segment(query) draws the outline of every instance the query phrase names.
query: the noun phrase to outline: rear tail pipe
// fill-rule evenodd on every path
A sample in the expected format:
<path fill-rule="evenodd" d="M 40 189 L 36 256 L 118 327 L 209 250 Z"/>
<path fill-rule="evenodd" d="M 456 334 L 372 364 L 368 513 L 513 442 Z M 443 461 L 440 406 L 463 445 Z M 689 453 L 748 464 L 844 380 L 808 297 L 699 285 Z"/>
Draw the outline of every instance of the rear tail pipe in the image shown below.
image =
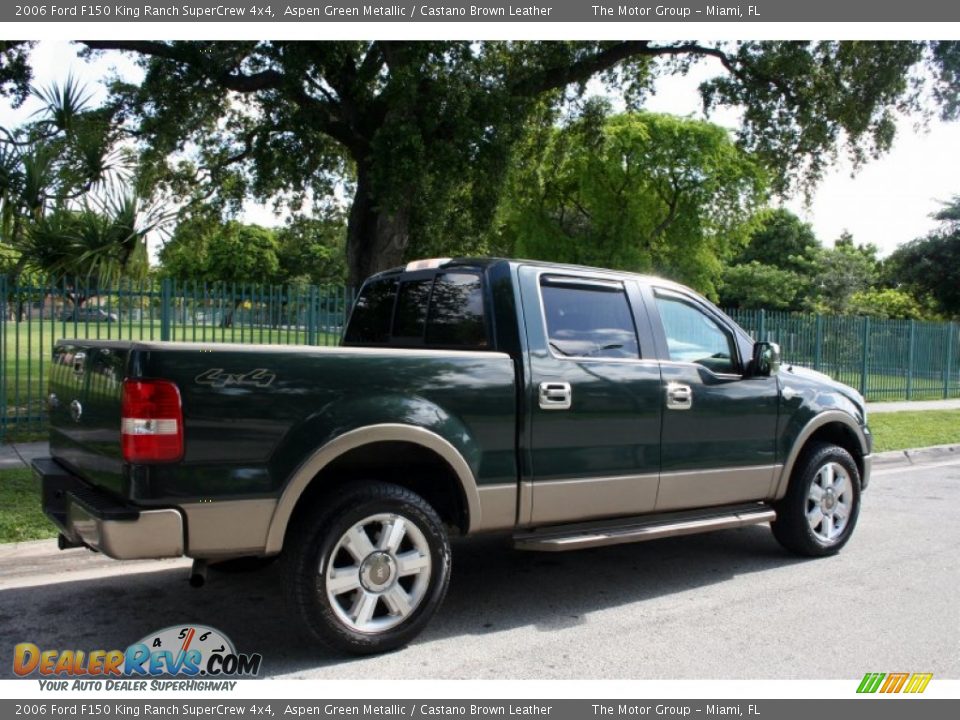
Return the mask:
<path fill-rule="evenodd" d="M 76 548 L 85 547 L 84 543 L 72 540 L 61 533 L 60 533 L 57 538 L 58 549 L 62 550 Z"/>
<path fill-rule="evenodd" d="M 202 588 L 206 581 L 208 565 L 206 560 L 202 559 L 194 559 L 193 562 L 189 582 L 190 586 L 194 588 Z"/>

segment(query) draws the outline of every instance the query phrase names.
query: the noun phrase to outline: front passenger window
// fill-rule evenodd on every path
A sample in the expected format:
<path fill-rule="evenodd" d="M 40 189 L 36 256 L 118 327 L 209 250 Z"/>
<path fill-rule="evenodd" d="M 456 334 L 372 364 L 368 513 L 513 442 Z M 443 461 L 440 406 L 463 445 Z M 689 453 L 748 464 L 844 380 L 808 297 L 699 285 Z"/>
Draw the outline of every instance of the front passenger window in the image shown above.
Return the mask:
<path fill-rule="evenodd" d="M 670 360 L 697 363 L 716 373 L 731 374 L 738 373 L 738 366 L 733 337 L 710 316 L 692 304 L 678 298 L 658 294 L 656 296 L 656 303 L 666 336 Z"/>

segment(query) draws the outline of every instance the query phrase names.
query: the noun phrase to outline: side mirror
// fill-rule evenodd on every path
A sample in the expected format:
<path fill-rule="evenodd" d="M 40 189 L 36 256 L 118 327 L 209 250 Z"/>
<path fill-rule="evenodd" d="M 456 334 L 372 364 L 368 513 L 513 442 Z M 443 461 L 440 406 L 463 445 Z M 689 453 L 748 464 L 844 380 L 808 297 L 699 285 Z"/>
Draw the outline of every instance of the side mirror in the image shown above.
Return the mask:
<path fill-rule="evenodd" d="M 753 375 L 758 376 L 774 376 L 779 372 L 781 360 L 780 346 L 776 343 L 764 341 L 760 341 L 753 344 L 752 363 Z"/>

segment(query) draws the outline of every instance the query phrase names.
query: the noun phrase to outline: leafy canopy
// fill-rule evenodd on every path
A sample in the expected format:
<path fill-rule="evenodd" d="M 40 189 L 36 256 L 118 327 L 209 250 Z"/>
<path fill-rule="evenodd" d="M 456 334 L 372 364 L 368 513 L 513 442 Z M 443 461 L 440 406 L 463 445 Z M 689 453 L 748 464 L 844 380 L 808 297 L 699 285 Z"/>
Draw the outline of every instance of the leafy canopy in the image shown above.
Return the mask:
<path fill-rule="evenodd" d="M 294 209 L 331 202 L 333 188 L 345 182 L 354 196 L 348 221 L 347 255 L 352 278 L 394 264 L 414 248 L 438 246 L 453 231 L 473 243 L 486 231 L 496 209 L 512 151 L 529 119 L 545 104 L 557 111 L 568 97 L 580 95 L 588 81 L 599 76 L 637 110 L 657 77 L 686 71 L 691 64 L 708 58 L 718 62 L 719 75 L 701 87 L 707 108 L 733 104 L 744 109 L 737 142 L 769 170 L 775 191 L 812 187 L 840 151 L 859 163 L 888 149 L 893 141 L 896 112 L 924 111 L 928 97 L 941 116 L 954 119 L 960 111 L 958 42 L 632 41 L 562 42 L 440 41 L 353 41 L 331 42 L 244 41 L 221 42 L 100 40 L 83 42 L 89 51 L 120 50 L 136 54 L 146 73 L 140 85 L 114 84 L 112 98 L 120 119 L 136 133 L 143 156 L 142 178 L 187 199 L 208 198 L 235 212 L 244 198 L 285 202 Z M 20 98 L 30 74 L 22 42 L 0 45 L 0 89 Z"/>
<path fill-rule="evenodd" d="M 955 318 L 960 317 L 960 196 L 956 196 L 933 216 L 942 223 L 940 227 L 925 237 L 916 239 L 898 248 L 884 263 L 884 271 L 889 281 L 900 285 L 919 297 L 929 297 L 943 314 Z"/>
<path fill-rule="evenodd" d="M 160 250 L 161 275 L 175 279 L 203 283 L 229 283 L 295 285 L 343 283 L 345 274 L 343 247 L 345 228 L 341 217 L 335 216 L 319 219 L 298 219 L 281 228 L 269 228 L 232 221 L 223 222 L 213 214 L 196 214 L 180 223 L 170 239 Z"/>
<path fill-rule="evenodd" d="M 179 224 L 171 239 L 160 250 L 159 257 L 163 274 L 181 280 L 215 283 L 219 282 L 267 284 L 276 281 L 279 268 L 278 243 L 272 230 L 254 225 L 247 225 L 234 221 L 223 223 L 209 216 L 195 218 Z"/>
<path fill-rule="evenodd" d="M 755 309 L 763 308 L 796 311 L 810 309 L 814 298 L 819 267 L 818 262 L 822 248 L 811 227 L 787 209 L 779 208 L 764 211 L 757 217 L 757 224 L 747 243 L 724 269 L 720 291 L 720 300 L 723 305 Z"/>
<path fill-rule="evenodd" d="M 504 198 L 499 243 L 506 254 L 641 271 L 656 271 L 689 283 L 709 295 L 716 296 L 716 282 L 724 260 L 748 239 L 753 217 L 766 198 L 764 173 L 755 162 L 735 145 L 725 129 L 709 123 L 653 113 L 631 113 L 605 118 L 602 107 L 592 106 L 578 120 L 561 129 L 545 130 L 519 153 Z"/>
<path fill-rule="evenodd" d="M 142 276 L 147 269 L 145 235 L 164 221 L 163 214 L 146 205 L 133 182 L 135 153 L 124 145 L 113 107 L 91 107 L 90 93 L 71 76 L 63 83 L 44 88 L 29 88 L 42 107 L 29 121 L 15 128 L 0 128 L 0 244 L 5 245 L 6 273 L 13 280 L 26 269 L 54 277 L 77 277 L 87 284 L 113 281 L 121 275 Z"/>

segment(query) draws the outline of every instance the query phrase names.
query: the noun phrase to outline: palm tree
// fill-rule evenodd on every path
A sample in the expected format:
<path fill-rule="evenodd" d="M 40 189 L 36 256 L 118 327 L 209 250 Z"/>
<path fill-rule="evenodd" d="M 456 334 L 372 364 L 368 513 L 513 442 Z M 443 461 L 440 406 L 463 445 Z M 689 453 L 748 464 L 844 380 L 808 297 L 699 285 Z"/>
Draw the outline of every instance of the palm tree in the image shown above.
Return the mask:
<path fill-rule="evenodd" d="M 116 281 L 122 275 L 142 276 L 147 270 L 145 235 L 168 219 L 155 209 L 150 209 L 136 189 L 131 187 L 134 165 L 134 151 L 121 142 L 120 129 L 111 108 L 90 108 L 91 94 L 71 75 L 64 83 L 32 91 L 41 104 L 33 120 L 12 130 L 0 127 L 0 242 L 19 255 L 6 271 L 11 288 L 27 268 L 55 278 L 80 278 L 86 287 Z M 74 302 L 83 303 L 76 289 L 77 282 L 72 282 Z"/>

